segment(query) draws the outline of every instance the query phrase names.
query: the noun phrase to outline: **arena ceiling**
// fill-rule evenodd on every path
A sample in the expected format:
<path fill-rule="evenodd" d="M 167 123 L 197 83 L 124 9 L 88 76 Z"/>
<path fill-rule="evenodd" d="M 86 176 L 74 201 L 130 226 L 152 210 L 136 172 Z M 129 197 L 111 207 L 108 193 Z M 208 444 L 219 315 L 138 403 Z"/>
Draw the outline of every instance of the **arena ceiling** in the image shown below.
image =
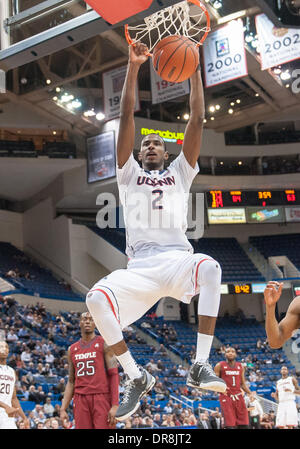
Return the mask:
<path fill-rule="evenodd" d="M 127 63 L 128 47 L 124 35 L 124 22 L 112 27 L 93 11 L 86 11 L 83 0 L 59 1 L 48 0 L 44 2 L 33 0 L 24 0 L 19 2 L 23 7 L 6 23 L 16 44 L 0 52 L 0 67 L 7 71 L 7 91 L 0 96 L 0 110 L 7 102 L 28 107 L 42 116 L 55 121 L 70 132 L 84 136 L 96 134 L 102 124 L 93 117 L 87 117 L 80 113 L 72 113 L 61 107 L 52 99 L 58 95 L 57 90 L 68 92 L 83 103 L 86 110 L 93 108 L 99 110 L 103 109 L 103 95 L 102 74 L 108 70 Z M 249 45 L 246 49 L 249 76 L 205 90 L 205 96 L 207 111 L 207 122 L 205 126 L 218 132 L 222 132 L 246 126 L 260 121 L 283 120 L 287 118 L 300 116 L 300 95 L 295 94 L 270 70 L 262 71 L 255 50 Z M 142 66 L 139 79 L 141 110 L 137 115 L 170 122 L 183 121 L 182 114 L 188 110 L 188 100 L 186 96 L 163 104 L 153 105 L 151 99 L 149 61 Z M 254 16 L 261 11 L 258 0 L 220 0 L 218 9 L 214 0 L 205 0 L 212 19 L 212 29 L 229 20 L 233 14 L 240 12 L 240 16 L 250 23 Z M 177 2 L 173 0 L 154 0 L 150 12 Z M 210 120 L 210 106 L 218 103 L 221 107 L 214 121 Z M 234 116 L 228 114 L 228 104 L 240 99 L 240 104 L 236 105 Z M 48 4 L 49 8 L 46 14 L 40 14 L 34 9 L 43 3 Z M 55 2 L 56 9 L 52 10 Z"/>

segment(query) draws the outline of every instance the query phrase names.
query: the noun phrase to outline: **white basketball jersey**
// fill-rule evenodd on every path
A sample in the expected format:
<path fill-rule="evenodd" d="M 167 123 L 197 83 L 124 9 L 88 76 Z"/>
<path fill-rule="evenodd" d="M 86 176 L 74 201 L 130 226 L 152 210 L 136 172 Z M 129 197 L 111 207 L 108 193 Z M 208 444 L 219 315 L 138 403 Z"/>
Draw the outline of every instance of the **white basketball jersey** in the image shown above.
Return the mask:
<path fill-rule="evenodd" d="M 179 156 L 173 161 L 167 169 L 160 171 L 148 171 L 141 168 L 132 155 L 121 169 L 117 169 L 117 177 L 121 203 L 123 207 L 124 219 L 126 230 L 126 254 L 131 258 L 136 257 L 140 258 L 154 255 L 165 251 L 178 250 L 193 252 L 193 248 L 186 237 L 187 223 L 188 201 L 190 188 L 194 178 L 199 171 L 199 167 L 192 168 L 186 159 L 182 151 Z"/>
<path fill-rule="evenodd" d="M 16 378 L 14 369 L 6 365 L 0 365 L 0 401 L 10 406 L 12 405 L 11 402 L 15 386 L 15 384 Z M 5 413 L 5 411 L 1 406 L 0 409 L 0 413 Z"/>
<path fill-rule="evenodd" d="M 293 383 L 292 378 L 290 375 L 289 377 L 285 378 L 283 378 L 277 381 L 277 386 L 278 396 L 279 402 L 295 400 L 295 395 L 294 393 L 295 387 Z M 291 391 L 285 391 L 285 388 L 289 389 Z"/>

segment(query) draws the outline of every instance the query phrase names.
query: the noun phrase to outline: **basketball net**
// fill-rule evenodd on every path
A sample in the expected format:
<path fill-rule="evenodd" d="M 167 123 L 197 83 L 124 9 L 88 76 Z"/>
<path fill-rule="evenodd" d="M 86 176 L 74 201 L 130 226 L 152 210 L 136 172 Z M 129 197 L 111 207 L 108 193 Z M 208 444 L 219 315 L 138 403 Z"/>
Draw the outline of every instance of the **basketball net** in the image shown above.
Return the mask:
<path fill-rule="evenodd" d="M 127 41 L 131 45 L 141 42 L 146 44 L 150 53 L 157 43 L 165 37 L 172 35 L 180 35 L 185 36 L 194 42 L 199 46 L 204 42 L 210 30 L 210 19 L 207 9 L 197 0 L 186 0 L 159 11 L 145 18 L 143 23 L 135 26 L 129 25 L 125 25 L 125 33 Z"/>
<path fill-rule="evenodd" d="M 270 411 L 274 411 L 277 415 L 278 403 L 275 402 L 267 399 L 261 396 L 257 395 L 256 396 L 256 397 L 259 401 L 262 407 L 264 413 L 270 413 Z"/>

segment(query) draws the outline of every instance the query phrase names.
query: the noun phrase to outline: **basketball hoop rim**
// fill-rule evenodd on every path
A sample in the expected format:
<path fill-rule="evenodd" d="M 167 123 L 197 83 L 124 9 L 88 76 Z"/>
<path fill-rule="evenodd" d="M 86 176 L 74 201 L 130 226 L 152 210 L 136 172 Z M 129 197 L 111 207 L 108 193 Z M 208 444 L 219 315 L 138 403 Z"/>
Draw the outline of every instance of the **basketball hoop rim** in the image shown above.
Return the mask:
<path fill-rule="evenodd" d="M 207 23 L 206 30 L 204 34 L 200 40 L 196 45 L 196 47 L 200 47 L 204 42 L 208 35 L 210 31 L 210 23 L 211 23 L 209 14 L 207 8 L 199 1 L 201 0 L 185 0 L 189 3 L 195 4 L 197 6 L 202 9 L 206 17 Z M 128 29 L 129 25 L 125 23 L 125 36 L 127 41 L 129 45 L 134 46 L 137 44 L 133 42 Z M 149 52 L 145 55 L 152 57 L 152 53 Z"/>

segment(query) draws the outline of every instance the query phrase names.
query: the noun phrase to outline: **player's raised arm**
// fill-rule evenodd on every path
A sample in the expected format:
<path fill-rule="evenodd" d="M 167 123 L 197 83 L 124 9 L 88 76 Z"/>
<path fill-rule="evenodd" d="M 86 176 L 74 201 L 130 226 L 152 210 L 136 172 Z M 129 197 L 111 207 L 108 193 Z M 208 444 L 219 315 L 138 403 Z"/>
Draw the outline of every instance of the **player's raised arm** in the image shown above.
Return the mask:
<path fill-rule="evenodd" d="M 120 113 L 120 121 L 117 145 L 117 160 L 118 168 L 122 168 L 130 156 L 134 148 L 135 136 L 134 109 L 136 100 L 136 85 L 139 69 L 142 63 L 144 63 L 148 58 L 147 54 L 148 50 L 145 44 L 138 43 L 134 46 L 129 46 L 129 58 L 126 76 L 121 96 Z"/>
<path fill-rule="evenodd" d="M 203 124 L 205 116 L 205 107 L 203 87 L 200 68 L 200 65 L 195 73 L 191 76 L 190 81 L 191 90 L 190 93 L 190 117 L 185 132 L 183 147 L 182 149 L 186 158 L 190 165 L 194 168 L 198 159 L 199 158 L 203 132 Z"/>
<path fill-rule="evenodd" d="M 284 318 L 278 324 L 275 313 L 276 304 L 280 297 L 281 296 L 283 284 L 275 281 L 270 281 L 267 285 L 264 292 L 264 296 L 266 307 L 266 313 L 265 326 L 268 342 L 271 348 L 277 349 L 283 346 L 283 345 L 292 335 L 293 331 L 299 328 L 300 322 L 300 298 L 294 298 L 290 305 Z"/>

